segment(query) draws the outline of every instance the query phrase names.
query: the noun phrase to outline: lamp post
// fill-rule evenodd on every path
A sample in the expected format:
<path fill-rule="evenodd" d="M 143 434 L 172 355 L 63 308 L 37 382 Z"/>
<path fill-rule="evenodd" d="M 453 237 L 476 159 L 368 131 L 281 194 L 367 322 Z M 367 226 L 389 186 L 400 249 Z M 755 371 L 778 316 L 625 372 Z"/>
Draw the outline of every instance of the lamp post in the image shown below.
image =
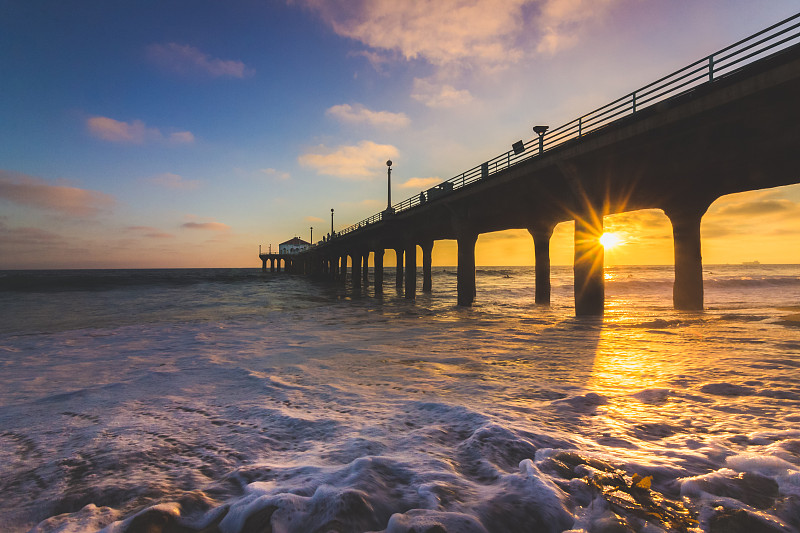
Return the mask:
<path fill-rule="evenodd" d="M 335 233 L 334 232 L 334 210 L 335 209 L 331 208 L 331 235 L 332 237 Z"/>
<path fill-rule="evenodd" d="M 543 151 L 543 141 L 545 132 L 547 131 L 549 127 L 545 125 L 541 126 L 533 126 L 533 130 L 539 137 L 539 153 L 541 154 Z"/>
<path fill-rule="evenodd" d="M 391 174 L 392 168 L 391 170 L 392 160 L 387 160 L 386 164 L 388 168 L 387 171 L 388 193 L 387 207 L 387 211 L 391 211 Z"/>
<path fill-rule="evenodd" d="M 311 233 L 310 239 L 310 243 L 313 247 L 313 227 L 310 227 Z"/>

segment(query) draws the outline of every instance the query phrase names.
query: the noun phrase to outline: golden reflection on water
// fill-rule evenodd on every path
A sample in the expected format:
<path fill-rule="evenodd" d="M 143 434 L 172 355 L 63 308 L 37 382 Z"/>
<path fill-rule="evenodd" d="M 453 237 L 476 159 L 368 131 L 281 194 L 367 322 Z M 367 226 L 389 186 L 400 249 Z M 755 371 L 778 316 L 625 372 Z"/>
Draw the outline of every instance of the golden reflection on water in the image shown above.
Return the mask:
<path fill-rule="evenodd" d="M 604 318 L 590 376 L 587 383 L 587 389 L 609 399 L 605 409 L 609 417 L 619 420 L 649 422 L 679 415 L 680 408 L 678 404 L 669 400 L 670 382 L 683 373 L 686 358 L 679 351 L 683 349 L 683 344 L 678 338 L 677 332 L 662 328 L 647 327 L 647 322 L 654 319 L 623 312 L 630 307 L 630 302 L 616 300 L 613 307 Z M 645 403 L 632 396 L 643 390 L 664 389 L 663 400 Z"/>

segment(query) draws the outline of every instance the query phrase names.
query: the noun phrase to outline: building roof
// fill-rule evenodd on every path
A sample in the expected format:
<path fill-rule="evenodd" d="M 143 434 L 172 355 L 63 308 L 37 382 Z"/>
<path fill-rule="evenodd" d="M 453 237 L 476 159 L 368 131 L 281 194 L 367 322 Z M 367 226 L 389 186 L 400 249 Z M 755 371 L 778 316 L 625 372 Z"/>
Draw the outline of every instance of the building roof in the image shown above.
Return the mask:
<path fill-rule="evenodd" d="M 282 244 L 281 242 L 279 246 L 284 245 L 310 245 L 309 243 L 297 237 L 295 237 L 283 243 Z"/>

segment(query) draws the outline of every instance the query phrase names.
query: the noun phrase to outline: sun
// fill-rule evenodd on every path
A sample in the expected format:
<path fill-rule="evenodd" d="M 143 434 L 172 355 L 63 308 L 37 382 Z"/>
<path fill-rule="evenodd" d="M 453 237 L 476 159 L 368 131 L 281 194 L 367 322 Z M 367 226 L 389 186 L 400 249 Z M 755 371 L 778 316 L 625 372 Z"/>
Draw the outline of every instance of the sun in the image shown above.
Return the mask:
<path fill-rule="evenodd" d="M 613 233 L 603 233 L 599 239 L 600 244 L 606 249 L 610 249 L 615 247 L 621 244 L 622 240 L 617 234 Z"/>

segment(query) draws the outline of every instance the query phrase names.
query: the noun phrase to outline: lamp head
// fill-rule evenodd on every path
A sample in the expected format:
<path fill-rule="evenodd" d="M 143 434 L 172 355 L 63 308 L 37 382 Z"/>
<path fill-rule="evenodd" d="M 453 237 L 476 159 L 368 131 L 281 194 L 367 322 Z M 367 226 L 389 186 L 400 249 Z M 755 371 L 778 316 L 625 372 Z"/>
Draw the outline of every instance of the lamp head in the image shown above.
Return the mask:
<path fill-rule="evenodd" d="M 392 162 L 391 160 L 387 160 L 386 164 L 389 168 L 390 167 L 392 166 Z"/>
<path fill-rule="evenodd" d="M 545 125 L 538 125 L 540 126 L 535 126 L 533 127 L 533 131 L 540 136 L 544 134 L 548 129 L 549 127 Z"/>

